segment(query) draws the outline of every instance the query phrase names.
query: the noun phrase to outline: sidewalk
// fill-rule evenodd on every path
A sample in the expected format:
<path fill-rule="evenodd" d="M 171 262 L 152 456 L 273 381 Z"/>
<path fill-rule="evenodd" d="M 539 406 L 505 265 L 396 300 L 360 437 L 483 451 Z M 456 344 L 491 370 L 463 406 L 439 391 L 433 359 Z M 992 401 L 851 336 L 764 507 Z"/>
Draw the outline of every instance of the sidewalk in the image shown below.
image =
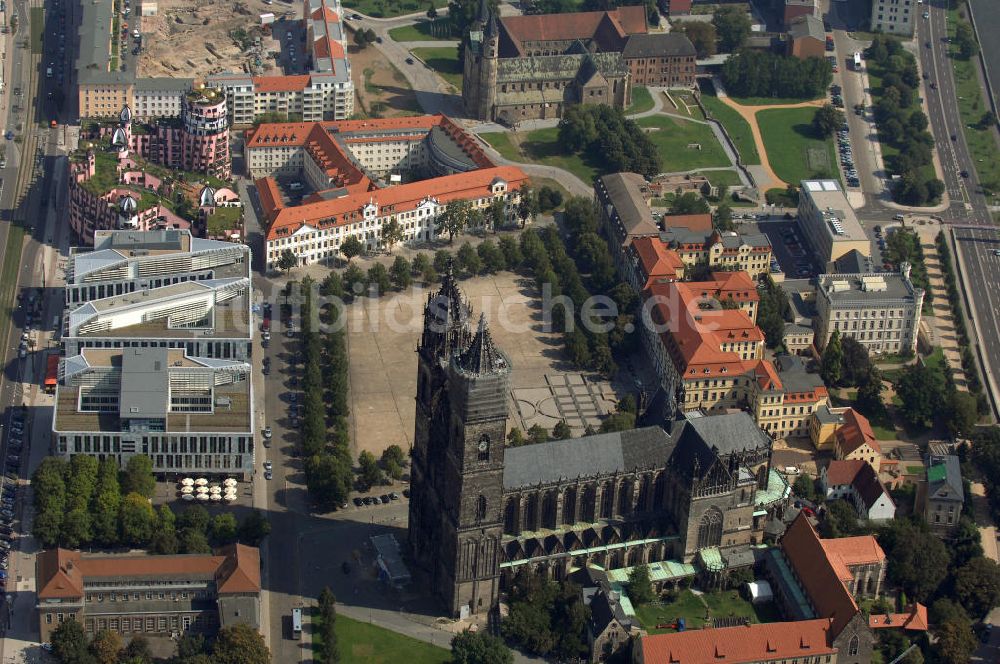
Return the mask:
<path fill-rule="evenodd" d="M 927 270 L 933 315 L 923 317 L 928 325 L 932 345 L 941 346 L 947 362 L 952 371 L 957 390 L 967 391 L 967 380 L 961 361 L 961 349 L 958 345 L 954 316 L 948 301 L 948 296 L 938 255 L 935 240 L 939 231 L 938 227 L 920 227 L 916 229 L 924 255 L 924 260 Z"/>

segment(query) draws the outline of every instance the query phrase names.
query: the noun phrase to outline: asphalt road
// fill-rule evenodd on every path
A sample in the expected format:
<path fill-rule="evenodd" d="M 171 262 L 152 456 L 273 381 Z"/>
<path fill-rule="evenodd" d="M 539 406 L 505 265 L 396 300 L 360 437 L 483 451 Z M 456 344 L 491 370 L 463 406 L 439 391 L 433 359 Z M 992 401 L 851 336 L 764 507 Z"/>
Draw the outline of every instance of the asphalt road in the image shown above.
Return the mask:
<path fill-rule="evenodd" d="M 984 60 L 986 61 L 987 73 L 992 87 L 995 93 L 1000 97 L 1000 40 L 988 38 L 991 36 L 1000 33 L 1000 4 L 994 0 L 968 0 L 971 7 L 977 31 L 980 37 L 980 44 Z M 1000 103 L 998 98 L 995 102 Z"/>
<path fill-rule="evenodd" d="M 952 65 L 948 53 L 945 3 L 940 1 L 924 6 L 930 15 L 929 19 L 917 18 L 917 40 L 921 69 L 929 78 L 924 81 L 923 94 L 928 102 L 929 119 L 942 167 L 944 181 L 951 200 L 951 207 L 940 215 L 952 223 L 982 224 L 992 223 L 985 197 L 975 187 L 975 169 L 966 144 L 957 105 L 957 96 Z M 969 174 L 968 179 L 959 175 L 963 170 Z M 931 88 L 930 83 L 935 83 L 937 89 Z"/>

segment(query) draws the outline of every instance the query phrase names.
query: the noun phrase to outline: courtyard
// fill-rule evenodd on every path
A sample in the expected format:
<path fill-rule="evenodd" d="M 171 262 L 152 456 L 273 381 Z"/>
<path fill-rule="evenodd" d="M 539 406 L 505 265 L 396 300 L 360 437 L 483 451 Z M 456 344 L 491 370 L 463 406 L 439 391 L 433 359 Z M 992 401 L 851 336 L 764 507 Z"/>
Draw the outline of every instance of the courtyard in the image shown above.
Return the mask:
<path fill-rule="evenodd" d="M 516 427 L 524 431 L 536 424 L 549 430 L 563 418 L 576 435 L 582 435 L 587 424 L 598 427 L 603 416 L 614 411 L 616 398 L 609 382 L 599 377 L 574 371 L 564 359 L 561 334 L 544 331 L 539 299 L 532 280 L 508 271 L 464 280 L 460 284 L 473 309 L 473 327 L 481 313 L 485 313 L 495 342 L 513 362 L 509 428 Z M 413 444 L 417 364 L 416 350 L 422 328 L 422 314 L 429 293 L 435 291 L 418 284 L 408 290 L 376 299 L 361 298 L 346 307 L 350 385 L 350 405 L 353 421 L 354 454 L 367 450 L 378 456 L 387 447 L 395 443 L 407 451 Z"/>
<path fill-rule="evenodd" d="M 679 592 L 672 601 L 646 604 L 636 607 L 636 614 L 645 629 L 651 634 L 669 633 L 676 630 L 665 625 L 673 624 L 680 618 L 684 618 L 686 629 L 701 629 L 709 620 L 746 619 L 753 623 L 766 623 L 780 620 L 780 616 L 775 606 L 771 602 L 755 605 L 744 599 L 736 589 L 706 593 L 685 589 Z"/>

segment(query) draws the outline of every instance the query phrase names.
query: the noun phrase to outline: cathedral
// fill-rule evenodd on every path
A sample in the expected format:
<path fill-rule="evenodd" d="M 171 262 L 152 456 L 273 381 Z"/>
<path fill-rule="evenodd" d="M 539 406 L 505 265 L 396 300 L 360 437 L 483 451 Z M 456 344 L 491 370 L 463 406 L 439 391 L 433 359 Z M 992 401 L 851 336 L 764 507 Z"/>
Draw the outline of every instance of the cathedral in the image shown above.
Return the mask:
<path fill-rule="evenodd" d="M 418 351 L 418 372 L 409 515 L 409 546 L 413 562 L 451 614 L 458 617 L 492 610 L 504 588 L 522 568 L 561 579 L 592 564 L 608 570 L 665 560 L 694 561 L 710 550 L 714 561 L 763 541 L 764 522 L 782 508 L 789 495 L 787 482 L 770 467 L 772 440 L 744 411 L 712 416 L 689 415 L 672 424 L 510 448 L 505 446 L 511 397 L 508 383 L 513 369 L 508 357 L 493 341 L 484 315 L 475 324 L 470 306 L 449 269 L 439 291 L 428 297 Z"/>
<path fill-rule="evenodd" d="M 604 104 L 620 108 L 630 106 L 632 85 L 690 88 L 695 84 L 696 68 L 694 45 L 683 34 L 648 32 L 645 5 L 625 6 L 605 11 L 499 17 L 483 0 L 477 20 L 471 27 L 464 50 L 462 95 L 466 111 L 472 118 L 500 122 L 512 127 L 524 119 L 560 118 L 566 107 L 575 104 Z"/>

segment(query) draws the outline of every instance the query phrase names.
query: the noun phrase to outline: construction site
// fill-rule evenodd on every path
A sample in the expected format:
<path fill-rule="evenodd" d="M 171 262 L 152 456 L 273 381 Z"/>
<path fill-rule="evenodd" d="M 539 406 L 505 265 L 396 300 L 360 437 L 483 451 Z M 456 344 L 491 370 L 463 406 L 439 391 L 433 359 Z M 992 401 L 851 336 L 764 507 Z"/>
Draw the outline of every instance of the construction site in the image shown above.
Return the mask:
<path fill-rule="evenodd" d="M 208 0 L 158 0 L 156 14 L 141 16 L 142 48 L 139 61 L 139 77 L 199 78 L 209 74 L 226 71 L 245 72 L 255 75 L 274 75 L 280 73 L 277 62 L 281 44 L 271 36 L 272 21 L 291 21 L 301 18 L 301 4 L 269 4 L 262 0 L 241 0 L 231 3 Z"/>

